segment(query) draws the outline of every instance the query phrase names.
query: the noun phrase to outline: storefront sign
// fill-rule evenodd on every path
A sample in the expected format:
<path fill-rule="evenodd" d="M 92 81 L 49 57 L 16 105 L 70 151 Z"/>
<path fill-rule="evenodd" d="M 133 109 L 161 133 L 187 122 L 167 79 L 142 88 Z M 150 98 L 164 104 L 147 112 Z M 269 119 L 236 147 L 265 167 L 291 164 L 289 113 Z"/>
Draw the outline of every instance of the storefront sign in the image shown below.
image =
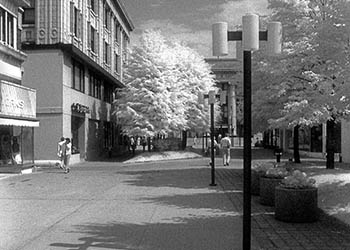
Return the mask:
<path fill-rule="evenodd" d="M 78 103 L 73 103 L 71 107 L 73 109 L 71 110 L 79 113 L 90 113 L 89 107 Z"/>
<path fill-rule="evenodd" d="M 4 115 L 20 117 L 29 118 L 36 118 L 36 90 L 25 87 L 17 84 L 11 83 L 5 81 L 1 81 L 0 86 L 0 104 L 1 102 L 0 111 L 0 115 Z"/>

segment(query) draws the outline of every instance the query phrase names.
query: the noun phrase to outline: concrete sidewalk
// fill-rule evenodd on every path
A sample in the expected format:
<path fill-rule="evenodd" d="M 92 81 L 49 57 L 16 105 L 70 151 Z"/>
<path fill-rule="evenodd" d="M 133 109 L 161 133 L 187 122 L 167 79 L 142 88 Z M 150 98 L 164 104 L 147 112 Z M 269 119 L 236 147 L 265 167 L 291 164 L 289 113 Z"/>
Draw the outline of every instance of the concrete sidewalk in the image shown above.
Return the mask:
<path fill-rule="evenodd" d="M 252 215 L 251 219 L 253 244 L 252 249 L 261 250 L 315 250 L 350 250 L 350 230 L 349 226 L 321 212 L 321 214 L 319 222 L 309 223 L 286 223 L 275 220 L 274 215 L 274 208 L 266 206 L 260 205 L 258 196 L 252 196 Z M 243 200 L 242 193 L 230 192 L 232 190 L 242 190 L 243 184 L 243 175 L 242 170 L 234 169 L 225 169 L 221 168 L 216 170 L 217 182 L 221 188 L 225 191 L 229 200 L 230 200 L 234 210 L 239 211 L 243 211 Z"/>
<path fill-rule="evenodd" d="M 77 249 L 87 250 L 94 249 L 170 250 L 242 250 L 243 179 L 242 160 L 232 159 L 230 167 L 223 167 L 217 158 L 216 179 L 217 187 L 210 187 L 211 169 L 207 166 L 208 158 L 196 158 L 188 160 L 178 160 L 141 163 L 99 162 L 86 162 L 73 166 L 70 174 L 64 175 L 61 170 L 52 166 L 40 169 L 40 174 L 34 174 L 30 177 L 20 176 L 0 181 L 0 199 L 2 207 L 7 208 L 1 211 L 0 249 L 42 250 Z M 333 218 L 322 214 L 319 222 L 298 224 L 280 222 L 274 219 L 274 208 L 259 205 L 259 197 L 252 196 L 252 250 L 350 250 L 350 228 Z M 3 247 L 13 245 L 26 247 Z M 28 216 L 28 211 L 36 211 Z"/>

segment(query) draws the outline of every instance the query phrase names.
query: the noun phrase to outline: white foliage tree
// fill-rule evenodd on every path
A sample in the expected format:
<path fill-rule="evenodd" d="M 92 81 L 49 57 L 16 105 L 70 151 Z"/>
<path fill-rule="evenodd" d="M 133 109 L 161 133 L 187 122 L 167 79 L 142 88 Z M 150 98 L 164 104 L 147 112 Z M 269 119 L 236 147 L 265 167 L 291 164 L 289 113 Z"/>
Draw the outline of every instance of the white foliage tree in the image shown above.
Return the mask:
<path fill-rule="evenodd" d="M 277 127 L 310 126 L 324 122 L 334 126 L 334 122 L 347 117 L 349 113 L 349 73 L 349 41 L 350 13 L 349 2 L 344 0 L 269 0 L 269 6 L 272 10 L 272 19 L 281 21 L 284 28 L 284 54 L 277 63 L 262 62 L 261 70 L 271 72 L 270 83 L 276 86 L 267 85 L 267 89 L 276 90 L 269 97 L 273 96 L 274 102 L 280 111 L 270 121 L 271 125 Z M 335 154 L 331 144 L 334 144 L 334 138 L 327 149 L 327 157 Z M 332 137 L 332 130 L 327 130 L 327 140 Z M 327 167 L 332 160 L 327 158 Z"/>
<path fill-rule="evenodd" d="M 122 125 L 124 133 L 128 135 L 140 135 L 153 136 L 158 134 L 166 135 L 172 132 L 178 132 L 182 130 L 193 129 L 200 131 L 205 130 L 208 126 L 208 109 L 207 105 L 197 102 L 199 93 L 207 93 L 214 83 L 213 77 L 210 73 L 210 67 L 205 63 L 204 59 L 191 49 L 178 43 L 173 43 L 169 42 L 161 35 L 159 31 L 151 30 L 145 31 L 141 39 L 141 46 L 133 48 L 130 54 L 129 62 L 124 73 L 125 85 L 127 86 L 119 91 L 114 106 L 114 114 L 117 119 L 118 123 Z"/>

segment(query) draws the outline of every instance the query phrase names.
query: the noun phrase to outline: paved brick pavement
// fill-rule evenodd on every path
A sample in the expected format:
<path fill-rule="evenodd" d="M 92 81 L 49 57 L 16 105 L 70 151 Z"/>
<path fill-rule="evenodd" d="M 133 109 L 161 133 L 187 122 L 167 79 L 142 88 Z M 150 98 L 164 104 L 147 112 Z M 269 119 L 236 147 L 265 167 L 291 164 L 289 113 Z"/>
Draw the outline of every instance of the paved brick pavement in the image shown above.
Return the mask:
<path fill-rule="evenodd" d="M 321 213 L 319 221 L 311 223 L 287 223 L 279 221 L 274 218 L 274 207 L 260 205 L 258 196 L 252 196 L 252 218 L 251 222 L 252 228 L 252 238 L 256 246 L 251 249 L 258 250 L 317 250 L 350 250 L 350 228 L 346 225 L 329 216 Z M 217 184 L 226 191 L 227 196 L 231 201 L 235 210 L 243 211 L 243 197 L 242 192 L 228 192 L 231 190 L 242 190 L 243 186 L 243 174 L 242 170 L 236 169 L 225 169 L 221 168 L 216 170 Z"/>

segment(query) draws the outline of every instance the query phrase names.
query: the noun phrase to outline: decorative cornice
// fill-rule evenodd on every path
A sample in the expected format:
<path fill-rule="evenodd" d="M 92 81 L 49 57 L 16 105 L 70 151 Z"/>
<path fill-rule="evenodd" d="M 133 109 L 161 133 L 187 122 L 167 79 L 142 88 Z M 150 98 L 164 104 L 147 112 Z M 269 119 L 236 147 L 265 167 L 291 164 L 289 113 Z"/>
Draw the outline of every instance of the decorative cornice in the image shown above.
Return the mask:
<path fill-rule="evenodd" d="M 121 16 L 124 20 L 127 26 L 129 27 L 130 31 L 133 31 L 135 27 L 134 26 L 132 22 L 130 17 L 128 15 L 126 11 L 126 9 L 123 4 L 120 0 L 115 0 L 116 4 L 117 7 L 120 12 L 121 12 L 122 16 Z"/>

